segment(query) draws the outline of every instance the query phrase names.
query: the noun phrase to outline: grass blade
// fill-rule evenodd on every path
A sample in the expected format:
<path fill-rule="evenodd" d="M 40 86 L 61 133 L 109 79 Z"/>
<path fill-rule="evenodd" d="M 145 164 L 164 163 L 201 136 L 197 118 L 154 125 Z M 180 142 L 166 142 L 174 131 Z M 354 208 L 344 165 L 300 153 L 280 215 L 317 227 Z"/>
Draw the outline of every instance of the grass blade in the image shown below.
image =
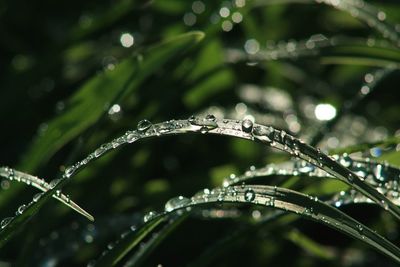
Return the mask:
<path fill-rule="evenodd" d="M 21 205 L 18 209 L 15 216 L 6 218 L 1 221 L 0 240 L 0 248 L 4 246 L 17 232 L 21 231 L 28 221 L 38 212 L 41 207 L 49 201 L 53 195 L 57 194 L 57 190 L 60 190 L 67 180 L 65 176 L 52 182 L 53 188 L 44 193 L 40 197 L 34 198 L 31 202 L 26 205 Z"/>
<path fill-rule="evenodd" d="M 0 167 L 0 176 L 12 181 L 22 182 L 28 185 L 30 185 L 44 192 L 51 190 L 53 185 L 48 184 L 46 181 L 37 177 L 18 171 L 12 169 L 7 167 Z M 61 191 L 56 191 L 56 194 L 53 195 L 53 197 L 72 209 L 79 213 L 85 217 L 92 221 L 94 220 L 93 216 L 91 215 L 76 204 L 75 202 L 71 201 L 69 197 L 61 193 Z"/>
<path fill-rule="evenodd" d="M 194 133 L 209 134 L 214 134 L 235 137 L 259 142 L 287 153 L 304 160 L 327 172 L 358 191 L 372 200 L 386 210 L 393 214 L 396 218 L 400 219 L 400 208 L 370 185 L 364 181 L 364 179 L 342 165 L 333 158 L 325 154 L 319 150 L 308 145 L 283 131 L 275 129 L 271 126 L 265 126 L 256 124 L 249 120 L 227 120 L 229 119 L 217 120 L 214 115 L 209 115 L 204 118 L 200 118 L 192 117 L 187 120 L 168 121 L 163 123 L 153 124 L 146 120 L 139 122 L 137 131 L 128 131 L 122 136 L 104 144 L 84 159 L 66 169 L 65 174 L 68 178 L 72 176 L 93 160 L 100 157 L 107 152 L 124 144 L 133 143 L 141 139 L 171 135 Z"/>

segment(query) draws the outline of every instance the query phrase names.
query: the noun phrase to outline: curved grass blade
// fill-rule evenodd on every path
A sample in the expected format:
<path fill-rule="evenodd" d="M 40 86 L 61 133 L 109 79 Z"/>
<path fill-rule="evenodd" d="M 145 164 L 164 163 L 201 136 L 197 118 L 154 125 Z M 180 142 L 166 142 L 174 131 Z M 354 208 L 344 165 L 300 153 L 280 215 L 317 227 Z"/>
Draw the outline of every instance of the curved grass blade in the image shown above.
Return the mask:
<path fill-rule="evenodd" d="M 284 213 L 288 212 L 297 214 L 309 219 L 322 223 L 332 228 L 368 244 L 390 258 L 397 262 L 400 262 L 400 249 L 396 246 L 372 230 L 335 208 L 320 201 L 316 198 L 305 195 L 295 191 L 277 187 L 256 185 L 248 186 L 241 185 L 224 188 L 219 188 L 206 192 L 202 191 L 198 193 L 190 199 L 182 198 L 178 198 L 180 202 L 174 201 L 175 205 L 160 214 L 153 214 L 144 226 L 151 226 L 164 218 L 165 220 L 171 213 L 189 208 L 193 209 L 201 209 L 205 206 L 219 205 L 223 203 L 231 203 L 238 204 L 242 203 L 265 206 L 280 210 Z M 103 256 L 96 266 L 113 266 L 141 241 L 145 238 L 138 234 L 130 234 L 134 238 L 128 244 L 128 239 L 122 239 L 109 251 Z M 145 230 L 139 229 L 138 233 Z"/>
<path fill-rule="evenodd" d="M 6 218 L 1 221 L 0 226 L 0 248 L 4 246 L 17 232 L 21 231 L 26 224 L 39 210 L 48 200 L 52 198 L 53 195 L 57 195 L 57 191 L 61 189 L 61 187 L 68 181 L 64 175 L 61 179 L 54 180 L 50 183 L 53 187 L 41 195 L 34 197 L 32 201 L 26 205 L 21 205 L 18 209 L 15 216 Z"/>
<path fill-rule="evenodd" d="M 213 190 L 208 194 L 200 193 L 194 196 L 190 204 L 182 206 L 178 208 L 189 207 L 195 207 L 198 205 L 214 203 L 246 203 L 259 205 L 263 205 L 285 211 L 298 214 L 304 217 L 324 224 L 334 229 L 344 233 L 354 238 L 366 243 L 397 262 L 400 262 L 400 249 L 395 245 L 364 225 L 355 220 L 337 209 L 314 198 L 289 189 L 267 186 L 253 185 L 255 186 L 237 186 Z"/>
<path fill-rule="evenodd" d="M 398 49 L 384 44 L 376 45 L 378 44 L 369 45 L 368 40 L 364 39 L 352 38 L 334 37 L 329 39 L 322 35 L 315 35 L 307 40 L 296 42 L 289 42 L 285 45 L 281 44 L 277 47 L 268 48 L 260 51 L 255 54 L 248 54 L 241 50 L 237 49 L 228 49 L 226 55 L 227 62 L 234 63 L 241 61 L 245 61 L 256 62 L 283 59 L 291 59 L 296 60 L 299 58 L 316 58 L 320 59 L 322 63 L 329 64 L 355 64 L 372 66 L 396 68 L 400 68 L 400 54 Z"/>
<path fill-rule="evenodd" d="M 19 171 L 14 170 L 8 167 L 0 167 L 0 176 L 12 181 L 22 182 L 28 185 L 30 185 L 42 191 L 42 192 L 46 192 L 52 189 L 52 186 L 42 179 Z M 68 196 L 61 193 L 61 191 L 56 191 L 56 194 L 53 195 L 53 197 L 72 209 L 79 213 L 87 218 L 92 221 L 94 220 L 93 216 L 91 215 L 80 207 L 74 202 L 70 200 Z"/>
<path fill-rule="evenodd" d="M 366 159 L 354 159 L 345 154 L 341 156 L 334 156 L 335 159 L 339 161 L 339 163 L 358 175 L 367 183 L 376 188 L 376 190 L 385 195 L 398 205 L 400 205 L 400 201 L 398 197 L 400 169 L 385 163 L 374 161 L 368 158 Z M 333 178 L 335 177 L 326 172 L 305 161 L 296 160 L 277 164 L 270 164 L 262 168 L 253 168 L 239 176 L 234 175 L 224 180 L 223 185 L 224 187 L 246 183 L 246 184 L 258 178 L 276 175 L 280 175 L 289 177 L 298 176 L 304 176 L 322 178 Z"/>
<path fill-rule="evenodd" d="M 364 182 L 362 178 L 339 163 L 335 159 L 312 147 L 306 144 L 302 141 L 288 134 L 284 131 L 278 130 L 270 126 L 265 126 L 256 124 L 249 120 L 233 120 L 225 119 L 221 120 L 217 119 L 212 115 L 209 115 L 204 118 L 200 118 L 192 117 L 187 120 L 168 121 L 163 123 L 153 124 L 146 120 L 139 122 L 137 131 L 128 131 L 122 136 L 104 144 L 84 159 L 78 162 L 65 170 L 65 176 L 70 177 L 94 159 L 100 157 L 105 153 L 124 144 L 132 143 L 145 138 L 191 133 L 214 134 L 235 137 L 259 142 L 290 154 L 306 161 L 325 171 L 345 183 L 351 186 L 364 195 L 372 200 L 386 210 L 393 214 L 396 218 L 400 219 L 400 208 L 398 207 L 386 197 L 381 194 L 370 185 Z"/>
<path fill-rule="evenodd" d="M 173 39 L 165 41 L 150 48 L 141 55 L 137 55 L 126 59 L 116 66 L 113 71 L 106 71 L 94 77 L 85 83 L 67 102 L 65 110 L 62 114 L 56 117 L 48 123 L 47 130 L 42 134 L 34 139 L 33 143 L 29 150 L 25 153 L 21 164 L 24 169 L 33 170 L 37 169 L 40 165 L 45 163 L 52 155 L 67 143 L 76 137 L 97 121 L 107 110 L 106 106 L 119 101 L 136 90 L 142 83 L 147 78 L 161 67 L 167 62 L 198 42 L 203 38 L 204 34 L 200 32 L 191 32 L 179 36 Z"/>

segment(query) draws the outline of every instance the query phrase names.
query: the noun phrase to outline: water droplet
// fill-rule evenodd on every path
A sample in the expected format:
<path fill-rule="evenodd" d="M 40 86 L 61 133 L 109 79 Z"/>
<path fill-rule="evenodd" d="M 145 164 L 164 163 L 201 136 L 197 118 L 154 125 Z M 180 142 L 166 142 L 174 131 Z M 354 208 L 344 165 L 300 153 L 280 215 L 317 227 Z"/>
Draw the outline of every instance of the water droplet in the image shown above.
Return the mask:
<path fill-rule="evenodd" d="M 76 169 L 74 166 L 73 166 L 66 168 L 64 174 L 66 175 L 64 176 L 68 178 L 72 176 Z"/>
<path fill-rule="evenodd" d="M 253 130 L 253 135 L 258 137 L 260 140 L 265 141 L 269 143 L 270 143 L 273 141 L 271 137 L 271 135 L 273 132 L 274 131 L 263 126 L 255 126 Z"/>
<path fill-rule="evenodd" d="M 60 181 L 60 179 L 53 179 L 49 184 L 49 186 L 51 189 L 55 187 Z"/>
<path fill-rule="evenodd" d="M 315 170 L 315 166 L 305 161 L 297 161 L 295 164 L 295 169 L 296 169 L 301 173 L 309 173 L 314 171 Z"/>
<path fill-rule="evenodd" d="M 334 206 L 338 208 L 342 205 L 342 201 L 341 200 L 337 200 L 338 201 L 335 201 L 334 205 L 336 205 Z"/>
<path fill-rule="evenodd" d="M 350 183 L 354 183 L 353 182 L 355 178 L 355 175 L 354 175 L 351 173 L 349 173 L 347 178 Z"/>
<path fill-rule="evenodd" d="M 221 202 L 224 201 L 225 197 L 225 192 L 221 191 L 222 192 L 219 192 L 217 199 L 217 200 Z"/>
<path fill-rule="evenodd" d="M 106 151 L 104 145 L 102 145 L 102 146 L 95 150 L 94 155 L 96 158 L 101 156 Z"/>
<path fill-rule="evenodd" d="M 26 208 L 26 205 L 24 204 L 20 206 L 19 207 L 17 210 L 16 215 L 19 215 L 23 213 Z"/>
<path fill-rule="evenodd" d="M 351 166 L 353 162 L 353 160 L 346 154 L 345 154 L 340 158 L 339 162 L 340 164 L 347 168 Z"/>
<path fill-rule="evenodd" d="M 362 234 L 363 236 L 364 229 L 363 225 L 359 224 L 357 224 L 357 230 L 361 236 Z"/>
<path fill-rule="evenodd" d="M 200 131 L 202 134 L 206 134 L 209 130 L 208 127 L 204 126 L 203 125 L 200 129 Z"/>
<path fill-rule="evenodd" d="M 43 194 L 44 193 L 38 193 L 34 195 L 33 200 L 35 202 L 36 202 L 40 199 Z"/>
<path fill-rule="evenodd" d="M 247 133 L 251 133 L 253 128 L 253 122 L 251 120 L 247 119 L 245 119 L 244 121 L 243 119 L 242 126 L 242 131 Z"/>
<path fill-rule="evenodd" d="M 251 202 L 255 199 L 256 195 L 253 189 L 249 189 L 245 191 L 244 196 L 245 200 L 249 202 Z"/>
<path fill-rule="evenodd" d="M 13 218 L 14 217 L 8 217 L 4 219 L 0 222 L 0 225 L 1 229 L 5 228 L 11 221 Z"/>
<path fill-rule="evenodd" d="M 273 197 L 267 197 L 265 203 L 266 206 L 274 206 L 275 204 L 275 198 Z"/>
<path fill-rule="evenodd" d="M 386 182 L 388 177 L 386 172 L 386 168 L 381 164 L 378 164 L 373 170 L 373 177 L 379 182 Z"/>
<path fill-rule="evenodd" d="M 138 138 L 139 140 L 139 136 L 136 132 L 132 131 L 130 133 L 129 131 L 126 135 L 126 140 L 128 143 L 132 143 L 136 141 Z"/>
<path fill-rule="evenodd" d="M 191 203 L 191 200 L 187 198 L 182 196 L 178 196 L 178 197 L 173 198 L 168 201 L 165 205 L 165 210 L 166 212 L 170 212 L 174 210 L 187 205 Z"/>
<path fill-rule="evenodd" d="M 152 124 L 149 120 L 145 119 L 143 120 L 141 120 L 137 125 L 137 130 L 140 132 L 144 132 L 148 130 L 152 125 Z"/>
<path fill-rule="evenodd" d="M 206 116 L 206 120 L 214 122 L 216 119 L 216 118 L 213 114 L 209 114 Z"/>
<path fill-rule="evenodd" d="M 381 200 L 381 204 L 384 209 L 387 210 L 389 209 L 389 205 L 388 204 L 385 200 Z"/>
<path fill-rule="evenodd" d="M 58 197 L 62 196 L 61 195 L 61 190 L 56 190 L 55 196 L 56 195 Z"/>
<path fill-rule="evenodd" d="M 198 119 L 193 115 L 191 115 L 188 120 L 190 124 L 191 122 L 191 124 L 196 123 L 194 122 Z"/>
<path fill-rule="evenodd" d="M 152 211 L 148 212 L 143 218 L 143 219 L 145 223 L 147 222 L 156 216 L 156 212 Z"/>

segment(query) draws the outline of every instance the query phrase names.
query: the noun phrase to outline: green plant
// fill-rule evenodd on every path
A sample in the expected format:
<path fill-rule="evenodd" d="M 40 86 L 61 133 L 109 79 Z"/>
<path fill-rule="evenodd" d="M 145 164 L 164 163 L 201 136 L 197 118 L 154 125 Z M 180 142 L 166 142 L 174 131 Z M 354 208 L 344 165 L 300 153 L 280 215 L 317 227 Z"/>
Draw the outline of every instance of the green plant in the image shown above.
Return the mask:
<path fill-rule="evenodd" d="M 2 41 L 2 55 L 9 64 L 0 83 L 7 89 L 1 93 L 0 104 L 3 126 L 0 162 L 11 167 L 0 167 L 1 184 L 0 207 L 4 213 L 0 233 L 1 258 L 3 266 L 165 266 L 256 266 L 267 264 L 306 266 L 368 266 L 373 265 L 396 266 L 400 261 L 398 222 L 400 218 L 399 181 L 400 177 L 398 84 L 400 59 L 400 25 L 393 22 L 400 19 L 400 7 L 396 2 L 386 1 L 376 6 L 361 0 L 302 0 L 209 2 L 159 1 L 140 3 L 125 0 L 109 4 L 83 3 L 70 8 L 67 1 L 59 3 L 69 7 L 59 19 L 50 2 L 39 12 L 47 15 L 37 21 L 51 28 L 34 31 L 42 40 L 30 49 L 23 47 L 24 35 L 18 32 L 18 25 L 25 25 L 35 17 L 37 7 L 26 13 L 27 19 L 15 19 L 19 9 L 12 3 L 5 3 L 0 12 L 5 22 L 5 32 L 14 32 Z M 43 192 L 38 194 L 28 192 L 32 186 Z M 64 205 L 52 203 L 54 197 Z M 84 216 L 79 218 L 71 209 Z"/>

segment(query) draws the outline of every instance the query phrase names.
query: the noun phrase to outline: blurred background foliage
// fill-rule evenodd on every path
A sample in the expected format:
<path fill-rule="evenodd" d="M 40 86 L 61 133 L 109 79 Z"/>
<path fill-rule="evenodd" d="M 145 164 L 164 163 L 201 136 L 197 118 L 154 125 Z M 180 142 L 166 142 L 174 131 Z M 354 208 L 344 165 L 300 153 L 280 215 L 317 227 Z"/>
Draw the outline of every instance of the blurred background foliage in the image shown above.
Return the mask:
<path fill-rule="evenodd" d="M 357 144 L 390 141 L 354 148 L 355 155 L 390 161 L 394 165 L 400 166 L 398 138 L 400 133 L 399 74 L 400 55 L 397 43 L 375 29 L 373 23 L 360 20 L 359 16 L 369 3 L 379 9 L 377 21 L 390 24 L 398 35 L 400 30 L 400 6 L 397 0 L 368 1 L 355 12 L 345 12 L 328 5 L 311 1 L 287 0 L 182 1 L 178 0 L 154 1 L 115 0 L 111 1 L 34 1 L 14 0 L 0 2 L 0 148 L 0 163 L 50 180 L 59 176 L 66 167 L 83 158 L 102 144 L 134 128 L 144 118 L 157 122 L 199 114 L 212 113 L 216 116 L 242 119 L 249 116 L 260 123 L 273 125 L 320 147 L 325 151 L 345 151 Z M 148 140 L 113 151 L 85 168 L 63 189 L 79 204 L 95 216 L 96 220 L 92 225 L 55 201 L 51 201 L 30 221 L 28 226 L 0 252 L 1 266 L 81 266 L 100 255 L 110 241 L 115 240 L 122 232 L 142 219 L 142 215 L 149 210 L 160 210 L 169 198 L 179 195 L 189 196 L 202 188 L 219 186 L 226 176 L 245 172 L 251 166 L 261 167 L 267 163 L 286 161 L 288 156 L 250 142 L 225 137 L 189 135 Z M 144 266 L 207 266 L 259 266 L 264 265 L 295 266 L 392 266 L 392 262 L 364 245 L 321 225 L 292 216 L 288 216 L 264 225 L 251 227 L 242 233 L 241 229 L 250 223 L 247 219 L 238 220 L 190 218 L 167 237 L 145 262 Z M 376 207 L 369 205 L 343 207 L 345 212 L 383 233 L 390 240 L 399 245 L 398 222 Z M 13 214 L 18 206 L 32 198 L 35 192 L 29 188 L 4 180 L 1 184 L 0 205 L 3 217 Z M 293 188 L 305 188 L 322 193 L 341 189 L 341 183 L 312 183 L 305 178 L 294 183 Z M 317 106 L 328 111 L 328 120 L 340 118 L 329 126 L 318 111 Z M 323 127 L 327 128 L 319 140 L 311 138 Z M 320 49 L 312 45 L 327 41 L 331 45 Z M 281 184 L 283 180 L 276 177 L 266 184 Z M 253 57 L 263 52 L 270 56 L 262 60 Z M 233 233 L 239 234 L 227 243 L 222 240 Z M 302 43 L 311 52 L 302 55 Z M 177 37 L 190 31 L 203 31 L 205 36 L 197 32 Z"/>

